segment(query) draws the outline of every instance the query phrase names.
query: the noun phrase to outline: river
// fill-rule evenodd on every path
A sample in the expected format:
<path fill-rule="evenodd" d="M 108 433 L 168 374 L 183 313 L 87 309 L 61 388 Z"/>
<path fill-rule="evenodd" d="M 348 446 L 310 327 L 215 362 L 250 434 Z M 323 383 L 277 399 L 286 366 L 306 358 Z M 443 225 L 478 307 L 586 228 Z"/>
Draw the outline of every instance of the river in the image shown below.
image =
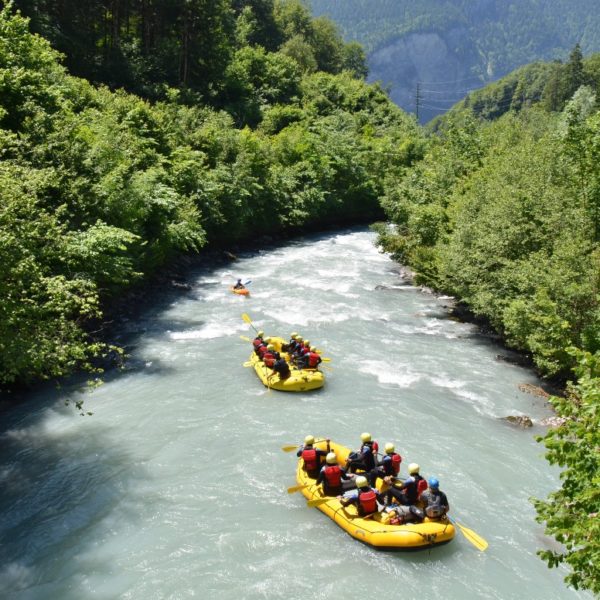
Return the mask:
<path fill-rule="evenodd" d="M 548 570 L 535 550 L 554 546 L 535 521 L 530 496 L 544 497 L 558 486 L 558 472 L 543 459 L 544 448 L 533 439 L 545 430 L 538 422 L 551 414 L 543 398 L 520 391 L 519 384 L 540 384 L 532 372 L 497 358 L 507 352 L 479 334 L 475 326 L 448 319 L 444 301 L 403 282 L 398 265 L 374 247 L 374 235 L 362 228 L 296 239 L 281 246 L 242 255 L 226 267 L 190 272 L 191 291 L 175 290 L 122 332 L 132 348 L 128 367 L 91 392 L 74 383 L 38 390 L 24 403 L 2 414 L 0 473 L 0 597 L 24 599 L 279 599 L 360 597 L 545 599 L 591 597 L 563 587 L 564 570 Z M 327 437 L 354 448 L 365 430 L 381 443 L 392 441 L 403 457 L 402 474 L 409 462 L 419 462 L 422 474 L 437 476 L 450 501 L 452 515 L 490 542 L 487 552 L 481 553 L 460 534 L 446 546 L 410 553 L 382 553 L 356 542 L 316 509 L 307 507 L 302 494 L 286 494 L 286 488 L 295 484 L 295 453 L 284 453 L 280 447 L 301 442 L 306 434 Z M 239 337 L 254 333 L 241 314 L 248 313 L 257 328 L 286 337 L 295 329 L 330 356 L 324 389 L 299 395 L 266 390 L 245 363 L 251 347 Z M 236 297 L 226 289 L 238 277 L 251 280 L 251 298 Z M 531 415 L 535 427 L 525 430 L 507 424 L 502 416 Z M 92 416 L 80 416 L 72 403 L 80 398 Z"/>

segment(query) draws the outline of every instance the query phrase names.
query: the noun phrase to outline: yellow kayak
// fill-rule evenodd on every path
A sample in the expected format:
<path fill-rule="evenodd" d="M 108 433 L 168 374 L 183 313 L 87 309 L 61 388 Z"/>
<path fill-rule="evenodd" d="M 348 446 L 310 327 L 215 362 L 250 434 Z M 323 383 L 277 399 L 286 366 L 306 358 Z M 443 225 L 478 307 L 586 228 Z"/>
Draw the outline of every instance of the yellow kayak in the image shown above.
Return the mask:
<path fill-rule="evenodd" d="M 282 346 L 286 343 L 283 338 L 270 336 L 270 343 L 274 345 L 276 351 L 280 352 L 282 356 L 287 360 L 290 367 L 291 375 L 287 378 L 282 380 L 278 374 L 270 368 L 264 365 L 254 351 L 249 360 L 254 368 L 257 375 L 265 386 L 280 391 L 300 392 L 313 390 L 323 387 L 325 380 L 324 375 L 321 371 L 314 369 L 300 369 L 289 363 L 289 358 L 286 352 L 282 352 Z"/>
<path fill-rule="evenodd" d="M 453 539 L 455 535 L 455 529 L 452 523 L 445 517 L 438 519 L 430 519 L 426 517 L 422 523 L 407 523 L 399 525 L 386 524 L 384 513 L 376 513 L 373 517 L 364 518 L 358 515 L 357 508 L 353 505 L 345 507 L 334 497 L 323 496 L 321 485 L 316 485 L 315 480 L 308 477 L 302 466 L 303 460 L 299 458 L 296 477 L 298 484 L 309 486 L 301 490 L 307 500 L 328 499 L 317 507 L 350 535 L 359 541 L 378 549 L 387 550 L 407 550 L 427 548 L 446 543 Z M 344 466 L 350 450 L 345 447 L 330 441 L 330 449 L 335 452 L 340 466 Z M 326 450 L 326 441 L 316 443 L 315 447 Z M 384 483 L 378 479 L 378 489 Z"/>

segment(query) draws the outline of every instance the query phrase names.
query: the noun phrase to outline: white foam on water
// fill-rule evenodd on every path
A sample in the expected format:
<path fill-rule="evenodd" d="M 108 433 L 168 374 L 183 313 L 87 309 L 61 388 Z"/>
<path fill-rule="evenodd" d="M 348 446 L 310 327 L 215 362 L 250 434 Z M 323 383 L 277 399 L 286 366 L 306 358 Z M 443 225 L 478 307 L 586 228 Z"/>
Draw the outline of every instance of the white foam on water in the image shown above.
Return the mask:
<path fill-rule="evenodd" d="M 227 326 L 218 322 L 211 322 L 198 329 L 194 329 L 176 332 L 169 332 L 169 337 L 174 340 L 212 339 L 230 336 L 246 329 L 240 326 L 230 325 Z"/>
<path fill-rule="evenodd" d="M 378 379 L 379 383 L 395 385 L 404 388 L 409 388 L 421 379 L 421 375 L 407 369 L 403 371 L 398 371 L 398 366 L 393 366 L 383 361 L 369 360 L 364 360 L 359 364 L 358 369 L 359 372 L 375 376 Z"/>

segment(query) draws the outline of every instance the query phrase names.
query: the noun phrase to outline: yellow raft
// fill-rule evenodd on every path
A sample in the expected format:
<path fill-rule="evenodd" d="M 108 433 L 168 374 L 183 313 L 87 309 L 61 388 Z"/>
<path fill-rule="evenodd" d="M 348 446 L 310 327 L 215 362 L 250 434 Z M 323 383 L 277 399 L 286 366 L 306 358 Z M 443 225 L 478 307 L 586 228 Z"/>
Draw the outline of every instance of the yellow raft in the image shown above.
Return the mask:
<path fill-rule="evenodd" d="M 436 520 L 427 518 L 421 523 L 408 523 L 400 525 L 382 523 L 383 513 L 376 513 L 373 517 L 363 518 L 358 515 L 356 507 L 352 505 L 345 507 L 334 497 L 323 496 L 321 485 L 316 485 L 315 480 L 308 477 L 302 466 L 303 461 L 299 458 L 296 477 L 298 485 L 308 485 L 300 491 L 309 500 L 326 499 L 330 500 L 316 506 L 350 535 L 361 542 L 381 550 L 410 550 L 428 548 L 432 546 L 447 543 L 455 537 L 455 529 L 452 523 L 445 517 Z M 330 449 L 335 452 L 340 466 L 344 466 L 350 449 L 330 441 Z M 315 446 L 323 450 L 327 449 L 326 441 L 318 442 Z M 379 489 L 383 482 L 378 479 L 377 484 Z"/>
<path fill-rule="evenodd" d="M 324 375 L 321 371 L 314 369 L 299 369 L 290 363 L 290 369 L 291 373 L 289 377 L 282 380 L 277 373 L 263 363 L 254 351 L 250 357 L 249 361 L 254 368 L 256 373 L 262 382 L 267 387 L 280 391 L 301 392 L 313 390 L 323 387 L 325 380 Z M 275 337 L 270 337 L 270 343 L 272 343 L 277 351 L 281 352 L 281 348 L 285 341 L 283 338 Z M 282 352 L 282 356 L 287 359 L 287 354 Z"/>

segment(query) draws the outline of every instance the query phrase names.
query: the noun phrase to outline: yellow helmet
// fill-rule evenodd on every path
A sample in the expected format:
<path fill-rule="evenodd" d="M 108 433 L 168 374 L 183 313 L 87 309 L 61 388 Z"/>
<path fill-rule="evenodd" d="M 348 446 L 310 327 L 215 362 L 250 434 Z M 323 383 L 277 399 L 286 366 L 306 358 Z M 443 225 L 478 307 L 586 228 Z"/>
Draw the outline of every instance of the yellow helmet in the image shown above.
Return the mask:
<path fill-rule="evenodd" d="M 310 435 L 307 435 L 304 440 L 305 445 L 312 445 L 315 443 L 315 439 L 314 436 Z"/>
<path fill-rule="evenodd" d="M 394 444 L 390 443 L 386 443 L 385 446 L 385 452 L 388 454 L 392 453 L 395 451 L 395 447 Z"/>
<path fill-rule="evenodd" d="M 257 337 L 258 337 L 262 338 L 264 335 L 264 331 L 261 330 L 257 332 Z"/>
<path fill-rule="evenodd" d="M 356 485 L 358 488 L 367 487 L 368 485 L 368 481 L 366 477 L 362 476 L 357 476 L 355 480 Z"/>
<path fill-rule="evenodd" d="M 294 333 L 291 333 L 290 337 L 292 338 L 290 339 L 295 339 L 298 335 L 298 333 L 297 332 L 293 332 Z"/>
<path fill-rule="evenodd" d="M 263 340 L 268 344 L 271 342 L 271 338 L 269 337 L 267 337 Z"/>
<path fill-rule="evenodd" d="M 305 340 L 304 343 L 305 346 L 310 346 L 310 342 L 309 340 Z"/>
<path fill-rule="evenodd" d="M 298 335 L 296 337 L 296 341 L 298 342 L 302 342 L 303 340 L 302 336 Z"/>
<path fill-rule="evenodd" d="M 310 350 L 311 352 L 316 353 L 317 350 L 316 347 L 312 346 L 311 345 Z"/>
<path fill-rule="evenodd" d="M 272 344 L 268 344 L 267 349 L 267 350 L 272 351 L 275 349 L 274 345 Z"/>
<path fill-rule="evenodd" d="M 410 463 L 408 467 L 408 471 L 410 475 L 417 474 L 419 473 L 419 469 L 420 469 L 419 465 L 416 463 Z"/>
<path fill-rule="evenodd" d="M 337 464 L 337 458 L 335 452 L 329 452 L 326 457 L 326 460 L 327 464 Z"/>
<path fill-rule="evenodd" d="M 372 439 L 371 434 L 366 432 L 365 432 L 361 434 L 361 438 L 362 442 L 370 442 Z"/>

